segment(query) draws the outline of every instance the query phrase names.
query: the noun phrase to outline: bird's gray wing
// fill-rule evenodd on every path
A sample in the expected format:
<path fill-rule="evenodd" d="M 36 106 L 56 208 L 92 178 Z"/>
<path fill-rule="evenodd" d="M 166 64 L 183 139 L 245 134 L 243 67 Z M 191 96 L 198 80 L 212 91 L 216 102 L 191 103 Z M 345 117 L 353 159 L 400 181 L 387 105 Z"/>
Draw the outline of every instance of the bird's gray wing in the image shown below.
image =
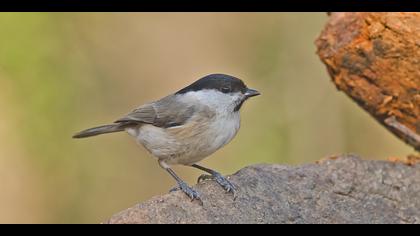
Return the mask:
<path fill-rule="evenodd" d="M 115 122 L 129 125 L 144 124 L 151 124 L 155 126 L 160 127 L 166 128 L 183 125 L 188 119 L 192 117 L 196 110 L 193 105 L 189 105 L 178 101 L 175 97 L 166 97 L 158 101 L 144 105 L 134 110 L 130 113 Z"/>

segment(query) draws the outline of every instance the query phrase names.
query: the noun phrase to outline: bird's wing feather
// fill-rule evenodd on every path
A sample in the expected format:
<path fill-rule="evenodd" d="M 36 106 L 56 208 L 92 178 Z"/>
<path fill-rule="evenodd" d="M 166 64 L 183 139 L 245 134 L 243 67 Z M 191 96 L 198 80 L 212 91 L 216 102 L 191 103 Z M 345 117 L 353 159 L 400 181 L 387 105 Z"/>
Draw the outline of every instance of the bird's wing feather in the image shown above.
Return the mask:
<path fill-rule="evenodd" d="M 185 123 L 194 114 L 196 110 L 193 105 L 187 105 L 178 101 L 173 97 L 171 98 L 167 97 L 158 101 L 144 105 L 134 110 L 128 114 L 124 117 L 116 121 L 116 123 L 135 124 L 151 124 L 155 126 L 160 127 L 167 128 L 175 126 L 179 126 Z"/>
<path fill-rule="evenodd" d="M 135 109 L 132 112 L 114 122 L 117 123 L 142 123 L 153 124 L 156 118 L 156 112 L 154 108 L 153 109 L 153 104 L 147 104 L 142 106 Z"/>

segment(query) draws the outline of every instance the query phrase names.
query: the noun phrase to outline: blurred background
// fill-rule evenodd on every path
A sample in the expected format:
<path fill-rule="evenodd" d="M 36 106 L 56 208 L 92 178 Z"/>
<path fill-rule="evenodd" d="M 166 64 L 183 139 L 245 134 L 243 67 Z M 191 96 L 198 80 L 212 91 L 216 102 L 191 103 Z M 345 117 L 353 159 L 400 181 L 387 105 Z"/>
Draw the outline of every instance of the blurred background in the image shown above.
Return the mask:
<path fill-rule="evenodd" d="M 370 159 L 385 159 L 390 156 L 403 156 L 413 151 L 388 132 L 342 93 L 337 91 L 316 54 L 314 42 L 327 20 L 326 13 L 74 13 L 0 13 L 0 138 L 0 223 L 97 223 L 105 220 L 115 213 L 153 196 L 165 193 L 176 184 L 148 153 L 124 132 L 80 140 L 70 139 L 76 131 L 111 122 L 143 103 L 154 100 L 173 92 L 210 73 L 227 73 L 243 79 L 248 85 L 261 91 L 263 95 L 247 102 L 242 109 L 242 127 L 235 139 L 228 145 L 201 163 L 225 174 L 232 174 L 244 166 L 259 163 L 279 163 L 292 165 L 310 163 L 329 155 L 351 152 Z M 175 171 L 192 185 L 201 172 L 187 167 L 175 167 Z"/>

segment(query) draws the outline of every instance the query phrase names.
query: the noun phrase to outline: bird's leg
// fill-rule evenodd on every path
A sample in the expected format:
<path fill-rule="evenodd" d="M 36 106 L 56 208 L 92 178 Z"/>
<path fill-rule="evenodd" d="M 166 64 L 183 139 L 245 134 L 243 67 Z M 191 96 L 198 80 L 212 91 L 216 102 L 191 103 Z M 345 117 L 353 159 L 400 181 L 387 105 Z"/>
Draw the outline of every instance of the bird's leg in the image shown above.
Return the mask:
<path fill-rule="evenodd" d="M 227 179 L 224 177 L 219 173 L 211 169 L 206 168 L 196 164 L 193 164 L 192 167 L 199 169 L 206 172 L 210 174 L 211 175 L 202 175 L 198 178 L 198 182 L 200 182 L 204 180 L 210 179 L 214 180 L 220 185 L 228 192 L 233 192 L 231 193 L 235 194 L 236 187 Z"/>
<path fill-rule="evenodd" d="M 200 195 L 197 191 L 190 187 L 179 177 L 176 174 L 166 163 L 159 161 L 160 166 L 166 170 L 176 181 L 178 185 L 178 187 L 173 188 L 169 191 L 171 192 L 179 190 L 183 191 L 192 201 L 196 199 L 201 201 L 200 196 Z"/>

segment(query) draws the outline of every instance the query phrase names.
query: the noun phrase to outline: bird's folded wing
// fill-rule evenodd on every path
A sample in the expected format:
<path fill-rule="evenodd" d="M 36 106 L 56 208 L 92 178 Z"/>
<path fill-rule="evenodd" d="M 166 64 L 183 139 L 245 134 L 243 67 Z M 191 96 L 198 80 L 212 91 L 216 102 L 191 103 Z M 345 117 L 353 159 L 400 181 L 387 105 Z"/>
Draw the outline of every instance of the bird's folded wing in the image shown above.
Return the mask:
<path fill-rule="evenodd" d="M 152 124 L 154 123 L 157 116 L 155 109 L 154 109 L 152 104 L 147 104 L 138 108 L 137 108 L 125 116 L 114 122 L 117 123 L 143 123 Z"/>
<path fill-rule="evenodd" d="M 195 111 L 194 106 L 187 106 L 178 102 L 170 100 L 162 100 L 157 102 L 144 105 L 134 110 L 130 113 L 124 117 L 114 122 L 121 123 L 129 125 L 142 124 L 151 124 L 155 126 L 160 127 L 166 128 L 183 125 L 188 119 L 192 117 Z"/>

